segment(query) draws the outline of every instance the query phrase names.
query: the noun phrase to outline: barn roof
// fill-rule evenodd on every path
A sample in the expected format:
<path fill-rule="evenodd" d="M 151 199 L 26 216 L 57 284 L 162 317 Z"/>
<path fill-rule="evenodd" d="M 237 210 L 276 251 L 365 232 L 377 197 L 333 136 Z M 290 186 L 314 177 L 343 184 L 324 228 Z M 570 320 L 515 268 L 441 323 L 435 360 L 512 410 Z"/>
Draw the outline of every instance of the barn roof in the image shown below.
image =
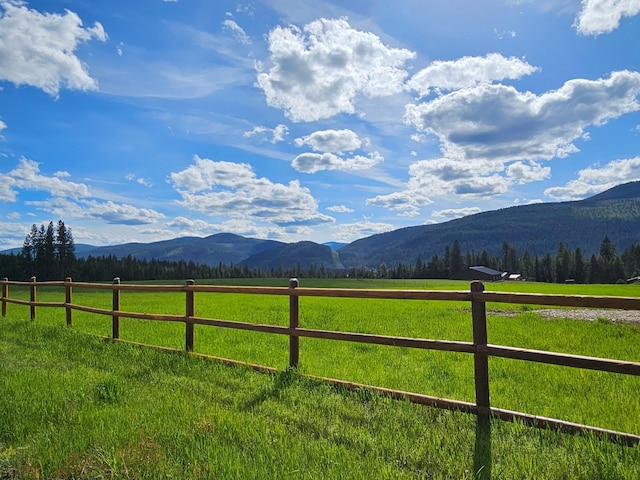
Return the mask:
<path fill-rule="evenodd" d="M 503 272 L 498 271 L 485 266 L 472 266 L 468 268 L 470 269 L 487 275 L 494 276 L 502 276 Z"/>

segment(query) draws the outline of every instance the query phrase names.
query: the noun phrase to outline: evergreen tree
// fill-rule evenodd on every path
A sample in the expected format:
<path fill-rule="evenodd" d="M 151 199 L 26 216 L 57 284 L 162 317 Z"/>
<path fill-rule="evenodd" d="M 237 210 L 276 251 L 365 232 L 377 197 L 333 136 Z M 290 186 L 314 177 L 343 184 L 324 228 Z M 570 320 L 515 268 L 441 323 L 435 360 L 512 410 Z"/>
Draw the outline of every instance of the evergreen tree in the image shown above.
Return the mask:
<path fill-rule="evenodd" d="M 67 228 L 62 220 L 59 220 L 57 225 L 56 244 L 58 271 L 59 278 L 63 279 L 73 274 L 73 268 L 75 261 L 75 248 L 73 236 L 70 228 Z"/>
<path fill-rule="evenodd" d="M 455 240 L 452 247 L 450 251 L 449 274 L 452 275 L 457 273 L 463 270 L 463 259 L 460 244 L 458 240 Z"/>
<path fill-rule="evenodd" d="M 616 253 L 615 247 L 613 243 L 608 236 L 605 236 L 601 243 L 600 248 L 600 256 L 606 263 L 610 263 L 614 261 Z"/>
<path fill-rule="evenodd" d="M 574 278 L 577 283 L 583 283 L 587 280 L 587 276 L 586 267 L 580 247 L 577 247 L 574 254 Z"/>

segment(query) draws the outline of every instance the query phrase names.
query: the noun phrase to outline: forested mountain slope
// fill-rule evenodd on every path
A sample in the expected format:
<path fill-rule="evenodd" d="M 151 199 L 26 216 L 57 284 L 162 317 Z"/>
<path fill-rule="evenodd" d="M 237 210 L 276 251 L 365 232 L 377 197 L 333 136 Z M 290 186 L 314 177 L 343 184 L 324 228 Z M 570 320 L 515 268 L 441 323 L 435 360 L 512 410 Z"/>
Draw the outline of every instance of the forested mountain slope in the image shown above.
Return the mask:
<path fill-rule="evenodd" d="M 555 253 L 561 242 L 570 249 L 580 247 L 585 255 L 597 253 L 604 235 L 608 236 L 619 250 L 640 241 L 640 181 L 618 186 L 600 194 L 581 201 L 546 203 L 518 206 L 473 215 L 439 224 L 409 227 L 358 240 L 338 250 L 342 263 L 347 267 L 376 267 L 383 262 L 390 266 L 399 263 L 411 263 L 419 257 L 426 261 L 434 255 L 442 255 L 446 247 L 458 240 L 462 251 L 479 253 L 484 250 L 497 255 L 501 254 L 504 241 L 521 253 L 527 251 L 533 255 Z"/>

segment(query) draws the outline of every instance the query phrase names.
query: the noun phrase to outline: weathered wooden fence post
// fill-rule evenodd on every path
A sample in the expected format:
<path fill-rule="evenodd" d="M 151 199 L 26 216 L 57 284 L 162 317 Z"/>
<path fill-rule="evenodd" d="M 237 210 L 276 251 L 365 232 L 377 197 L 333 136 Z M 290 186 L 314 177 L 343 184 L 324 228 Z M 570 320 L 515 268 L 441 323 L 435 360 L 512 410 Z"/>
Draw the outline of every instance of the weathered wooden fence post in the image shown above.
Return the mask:
<path fill-rule="evenodd" d="M 187 287 L 195 285 L 195 281 L 192 278 L 185 281 L 186 293 L 186 305 L 185 314 L 186 318 L 185 327 L 186 327 L 185 334 L 185 347 L 187 352 L 193 352 L 194 348 L 194 324 L 190 320 L 191 317 L 195 316 L 195 302 L 194 291 Z"/>
<path fill-rule="evenodd" d="M 37 277 L 33 276 L 30 279 L 30 316 L 31 320 L 35 320 L 36 316 L 36 306 L 35 304 L 37 295 L 36 292 L 36 278 Z"/>
<path fill-rule="evenodd" d="M 7 313 L 7 303 L 6 299 L 8 298 L 8 278 L 4 276 L 3 280 L 2 289 L 2 317 L 5 317 Z"/>
<path fill-rule="evenodd" d="M 72 311 L 71 307 L 72 301 L 72 277 L 65 277 L 65 300 L 66 322 L 66 326 L 71 327 L 72 325 Z"/>
<path fill-rule="evenodd" d="M 112 301 L 112 339 L 119 339 L 120 335 L 120 317 L 118 312 L 120 311 L 120 290 L 117 285 L 120 285 L 120 278 L 116 276 L 113 280 Z"/>
<path fill-rule="evenodd" d="M 296 295 L 289 295 L 289 328 L 293 330 L 297 329 L 299 325 L 299 297 Z M 289 366 L 292 368 L 297 368 L 299 364 L 299 337 L 294 335 L 289 335 Z M 299 286 L 299 282 L 297 278 L 291 278 L 289 281 L 289 288 L 294 289 Z"/>
<path fill-rule="evenodd" d="M 473 336 L 474 352 L 474 371 L 475 387 L 476 405 L 479 416 L 488 416 L 490 412 L 489 378 L 488 367 L 487 340 L 486 311 L 486 303 L 475 298 L 484 292 L 484 284 L 479 281 L 473 281 L 470 286 L 472 307 Z"/>

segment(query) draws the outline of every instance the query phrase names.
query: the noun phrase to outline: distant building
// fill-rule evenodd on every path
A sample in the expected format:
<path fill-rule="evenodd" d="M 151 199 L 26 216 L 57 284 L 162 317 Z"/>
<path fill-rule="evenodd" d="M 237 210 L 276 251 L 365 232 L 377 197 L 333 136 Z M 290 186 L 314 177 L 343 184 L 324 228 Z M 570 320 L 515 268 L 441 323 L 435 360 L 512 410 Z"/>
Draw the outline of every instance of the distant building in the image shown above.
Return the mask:
<path fill-rule="evenodd" d="M 522 274 L 518 273 L 511 273 L 506 276 L 505 280 L 514 281 L 523 281 L 526 279 L 525 278 Z"/>
<path fill-rule="evenodd" d="M 449 278 L 459 280 L 470 280 L 493 281 L 498 281 L 503 280 L 506 275 L 506 272 L 501 272 L 485 266 L 472 266 L 453 275 Z"/>

